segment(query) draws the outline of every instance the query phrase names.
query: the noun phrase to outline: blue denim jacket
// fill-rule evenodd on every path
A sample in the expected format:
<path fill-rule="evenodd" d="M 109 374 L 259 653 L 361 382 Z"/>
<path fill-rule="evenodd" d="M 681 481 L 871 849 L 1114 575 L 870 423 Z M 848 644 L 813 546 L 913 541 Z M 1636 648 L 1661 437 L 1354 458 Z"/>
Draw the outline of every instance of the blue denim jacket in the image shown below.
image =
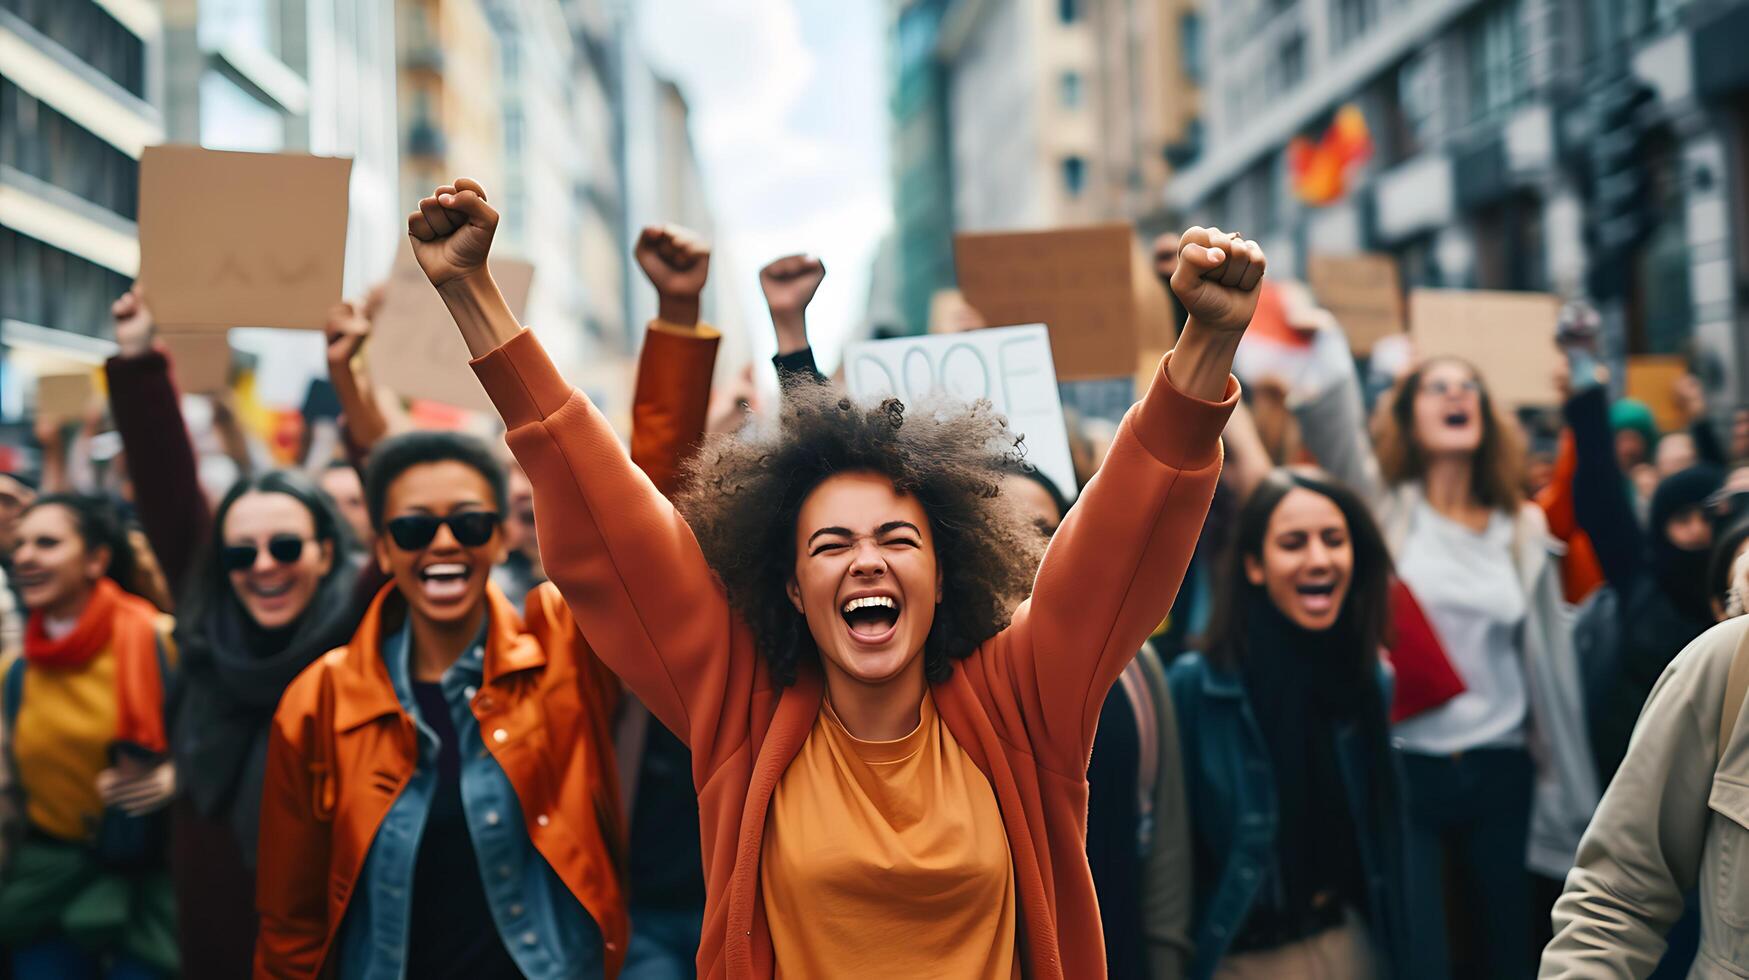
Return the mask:
<path fill-rule="evenodd" d="M 1181 656 L 1169 670 L 1168 682 L 1176 713 L 1192 828 L 1215 864 L 1197 879 L 1211 884 L 1197 889 L 1193 922 L 1194 957 L 1187 975 L 1194 980 L 1211 977 L 1260 897 L 1272 894 L 1279 882 L 1275 838 L 1279 817 L 1273 768 L 1240 676 L 1211 666 L 1199 653 Z M 1403 816 L 1388 827 L 1362 827 L 1356 835 L 1367 891 L 1366 919 L 1382 978 L 1406 978 L 1402 970 Z M 1351 813 L 1371 815 L 1372 762 L 1357 728 L 1351 725 L 1337 732 L 1337 756 Z M 1388 700 L 1392 680 L 1381 663 L 1381 695 Z"/>
<path fill-rule="evenodd" d="M 537 851 L 527 833 L 521 808 L 511 782 L 484 746 L 470 703 L 483 678 L 484 630 L 481 637 L 444 675 L 441 684 L 461 746 L 461 797 L 486 897 L 498 934 L 518 968 L 532 980 L 602 977 L 604 970 L 603 937 L 595 922 Z M 438 738 L 420 717 L 411 682 L 409 628 L 401 627 L 383 646 L 384 661 L 396 695 L 418 731 L 419 756 L 416 772 L 386 815 L 370 848 L 358 888 L 343 921 L 339 942 L 339 976 L 348 980 L 400 980 L 404 977 L 414 874 L 422 831 L 437 784 Z M 485 923 L 458 923 L 457 928 L 483 928 Z"/>

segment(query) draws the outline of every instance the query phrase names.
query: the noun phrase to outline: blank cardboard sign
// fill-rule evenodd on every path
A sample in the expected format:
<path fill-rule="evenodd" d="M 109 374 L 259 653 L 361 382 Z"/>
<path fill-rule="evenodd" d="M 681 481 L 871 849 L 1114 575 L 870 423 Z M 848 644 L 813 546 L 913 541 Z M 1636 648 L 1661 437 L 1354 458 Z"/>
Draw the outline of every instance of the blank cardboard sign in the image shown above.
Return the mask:
<path fill-rule="evenodd" d="M 211 332 L 160 331 L 159 341 L 166 349 L 172 362 L 175 382 L 182 393 L 209 395 L 221 392 L 229 388 L 233 359 L 227 332 Z"/>
<path fill-rule="evenodd" d="M 1417 289 L 1410 294 L 1410 331 L 1417 355 L 1422 361 L 1446 355 L 1466 360 L 1480 371 L 1494 400 L 1507 409 L 1552 406 L 1559 400 L 1553 379 L 1562 358 L 1554 343 L 1560 305 L 1558 297 L 1542 293 Z"/>
<path fill-rule="evenodd" d="M 147 146 L 140 164 L 139 229 L 142 279 L 150 285 L 151 307 L 157 323 L 185 331 L 241 326 L 322 329 L 328 308 L 341 299 L 351 160 L 295 154 L 266 154 L 219 151 L 187 146 Z"/>
<path fill-rule="evenodd" d="M 432 401 L 467 410 L 494 412 L 494 408 L 470 366 L 470 353 L 443 301 L 415 260 L 409 240 L 403 240 L 393 265 L 381 308 L 377 311 L 364 354 L 372 377 L 379 385 L 403 397 Z M 513 314 L 520 319 L 530 291 L 535 268 L 529 262 L 494 256 L 489 261 L 490 270 Z"/>
<path fill-rule="evenodd" d="M 1680 355 L 1635 355 L 1627 358 L 1625 385 L 1627 397 L 1642 401 L 1650 408 L 1660 429 L 1670 431 L 1683 428 L 1686 423 L 1685 416 L 1676 394 L 1676 384 L 1689 374 L 1688 360 Z"/>
<path fill-rule="evenodd" d="M 1129 224 L 1106 225 L 1020 233 L 968 233 L 955 235 L 955 260 L 959 289 L 990 326 L 1044 323 L 1049 327 L 1053 359 L 1060 380 L 1131 376 L 1144 338 L 1150 347 L 1169 346 L 1170 318 L 1164 294 L 1152 273 Z"/>
<path fill-rule="evenodd" d="M 85 372 L 42 376 L 37 378 L 36 397 L 36 412 L 39 417 L 67 421 L 83 418 L 96 391 L 92 374 Z"/>
<path fill-rule="evenodd" d="M 1355 355 L 1366 356 L 1378 340 L 1404 332 L 1404 312 L 1397 265 L 1389 255 L 1363 254 L 1337 256 L 1312 254 L 1307 262 L 1307 281 L 1319 305 L 1329 310 L 1341 325 Z"/>
<path fill-rule="evenodd" d="M 1007 418 L 1012 431 L 1024 435 L 1027 460 L 1059 487 L 1066 498 L 1074 499 L 1076 487 L 1060 396 L 1053 369 L 1051 345 L 1045 327 L 1033 325 L 855 343 L 847 346 L 844 359 L 845 383 L 852 394 L 862 399 L 895 395 L 907 402 L 938 391 L 965 401 L 984 398 Z"/>

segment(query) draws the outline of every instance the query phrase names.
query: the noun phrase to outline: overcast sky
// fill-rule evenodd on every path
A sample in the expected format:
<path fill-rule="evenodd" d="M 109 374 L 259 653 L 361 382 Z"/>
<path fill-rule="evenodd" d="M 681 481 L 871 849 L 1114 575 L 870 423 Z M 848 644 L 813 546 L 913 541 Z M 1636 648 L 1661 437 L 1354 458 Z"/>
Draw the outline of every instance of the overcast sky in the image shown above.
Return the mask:
<path fill-rule="evenodd" d="M 643 49 L 654 66 L 680 84 L 690 103 L 693 136 L 718 224 L 718 240 L 734 267 L 711 271 L 736 276 L 756 358 L 770 354 L 773 343 L 755 277 L 759 266 L 778 255 L 805 250 L 823 257 L 829 275 L 809 312 L 810 328 L 823 365 L 835 365 L 844 333 L 862 319 L 866 305 L 870 262 L 891 221 L 884 72 L 884 17 L 882 0 L 640 0 L 637 5 Z"/>

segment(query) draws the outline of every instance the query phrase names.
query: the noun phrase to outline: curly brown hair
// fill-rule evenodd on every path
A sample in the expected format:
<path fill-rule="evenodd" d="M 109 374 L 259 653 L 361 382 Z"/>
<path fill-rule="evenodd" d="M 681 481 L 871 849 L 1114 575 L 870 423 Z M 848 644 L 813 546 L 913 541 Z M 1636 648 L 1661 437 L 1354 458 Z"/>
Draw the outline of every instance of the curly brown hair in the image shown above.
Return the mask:
<path fill-rule="evenodd" d="M 1521 473 L 1526 452 L 1518 427 L 1501 414 L 1480 372 L 1465 360 L 1441 356 L 1422 363 L 1404 377 L 1382 398 L 1373 423 L 1377 457 L 1384 480 L 1392 487 L 1422 477 L 1427 465 L 1414 434 L 1414 401 L 1426 371 L 1435 364 L 1448 363 L 1464 367 L 1477 383 L 1483 431 L 1473 464 L 1471 489 L 1478 502 L 1491 509 L 1515 513 L 1523 500 Z"/>
<path fill-rule="evenodd" d="M 917 402 L 909 411 L 897 398 L 863 404 L 824 384 L 799 378 L 787 385 L 777 426 L 741 436 L 712 435 L 687 465 L 685 485 L 675 499 L 733 606 L 749 625 L 777 683 L 793 684 L 802 658 L 819 656 L 804 618 L 791 603 L 785 590 L 795 571 L 796 525 L 804 499 L 829 476 L 853 472 L 877 473 L 891 480 L 896 490 L 914 497 L 928 516 L 942 582 L 942 597 L 924 646 L 926 676 L 933 683 L 949 677 L 953 663 L 1007 626 L 1012 610 L 1029 592 L 1046 540 L 1015 503 L 1000 493 L 1005 469 L 1023 457 L 1024 445 L 989 403 Z"/>

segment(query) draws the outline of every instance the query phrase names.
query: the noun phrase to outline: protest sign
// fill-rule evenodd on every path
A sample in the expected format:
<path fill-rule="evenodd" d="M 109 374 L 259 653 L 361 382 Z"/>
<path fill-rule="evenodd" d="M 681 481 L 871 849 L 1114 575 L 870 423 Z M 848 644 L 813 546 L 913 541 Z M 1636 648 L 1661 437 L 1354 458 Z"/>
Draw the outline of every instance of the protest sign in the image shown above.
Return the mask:
<path fill-rule="evenodd" d="M 494 408 L 469 365 L 470 353 L 439 294 L 419 266 L 408 241 L 403 241 L 392 268 L 381 307 L 377 312 L 363 353 L 373 379 L 381 386 L 403 397 L 428 400 L 467 410 L 492 412 Z M 489 261 L 491 272 L 513 314 L 520 318 L 527 301 L 535 268 L 530 263 L 494 255 Z"/>
<path fill-rule="evenodd" d="M 992 326 L 1041 323 L 1048 326 L 1054 364 L 1062 380 L 1132 376 L 1141 348 L 1168 349 L 1173 328 L 1163 288 L 1128 224 L 1109 225 L 1015 233 L 963 233 L 955 236 L 955 261 L 959 287 L 967 302 Z"/>
<path fill-rule="evenodd" d="M 1332 313 L 1342 327 L 1355 354 L 1366 357 L 1378 340 L 1404 332 L 1403 302 L 1395 260 L 1386 255 L 1368 254 L 1333 256 L 1313 253 L 1307 261 L 1307 281 L 1318 304 Z"/>
<path fill-rule="evenodd" d="M 1551 406 L 1559 400 L 1553 380 L 1562 358 L 1553 341 L 1561 303 L 1557 297 L 1542 293 L 1415 289 L 1409 299 L 1411 337 L 1421 361 L 1443 356 L 1456 357 L 1476 366 L 1495 401 L 1504 409 Z"/>
<path fill-rule="evenodd" d="M 38 376 L 36 391 L 36 410 L 38 417 L 66 421 L 81 419 L 86 414 L 96 390 L 91 372 Z"/>
<path fill-rule="evenodd" d="M 895 396 L 909 403 L 935 392 L 968 401 L 986 397 L 1008 420 L 1011 430 L 1025 437 L 1026 459 L 1072 499 L 1077 491 L 1058 389 L 1049 334 L 1043 325 L 1036 324 L 945 335 L 909 337 L 849 344 L 844 357 L 845 383 L 852 394 L 862 399 Z"/>
<path fill-rule="evenodd" d="M 1687 424 L 1687 418 L 1676 396 L 1676 384 L 1689 373 L 1688 361 L 1680 355 L 1636 355 L 1627 357 L 1625 386 L 1627 397 L 1637 399 L 1649 406 L 1660 429 L 1666 431 L 1681 429 Z"/>
<path fill-rule="evenodd" d="M 295 154 L 238 153 L 187 146 L 147 146 L 140 162 L 139 230 L 142 280 L 149 284 L 151 309 L 159 325 L 184 330 L 222 330 L 237 326 L 322 329 L 328 308 L 341 298 L 351 160 Z"/>
<path fill-rule="evenodd" d="M 160 331 L 159 342 L 167 351 L 172 362 L 176 384 L 184 394 L 216 394 L 229 388 L 234 357 L 225 332 Z"/>

